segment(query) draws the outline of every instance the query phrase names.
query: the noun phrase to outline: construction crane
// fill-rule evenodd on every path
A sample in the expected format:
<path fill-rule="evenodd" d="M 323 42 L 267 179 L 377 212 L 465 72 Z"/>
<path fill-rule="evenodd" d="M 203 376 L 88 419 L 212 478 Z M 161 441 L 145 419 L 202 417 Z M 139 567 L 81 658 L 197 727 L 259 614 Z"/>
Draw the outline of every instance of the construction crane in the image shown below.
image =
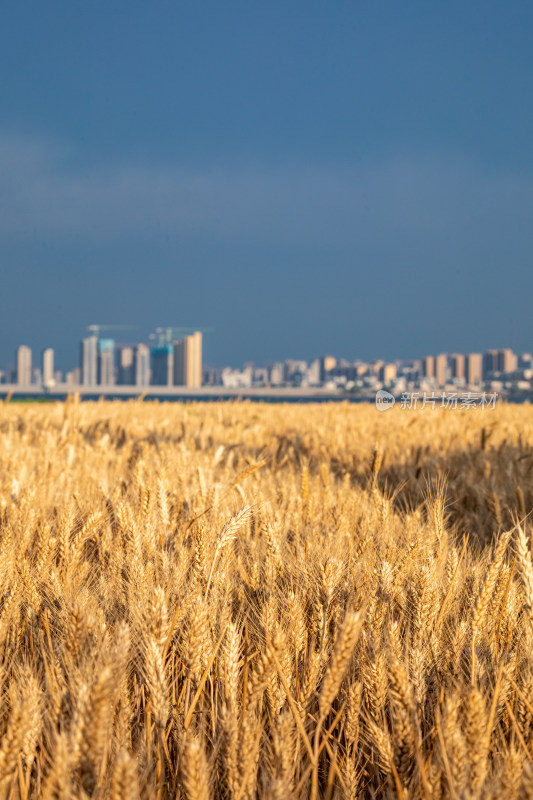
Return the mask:
<path fill-rule="evenodd" d="M 137 326 L 131 325 L 113 325 L 93 324 L 86 327 L 86 329 L 95 335 L 100 339 L 100 331 L 105 330 L 133 330 L 137 329 Z"/>
<path fill-rule="evenodd" d="M 158 338 L 159 346 L 163 346 L 165 344 L 170 344 L 174 339 L 183 337 L 197 331 L 204 333 L 210 333 L 215 329 L 202 327 L 174 327 L 170 326 L 168 327 L 162 327 L 156 328 L 155 334 L 152 334 L 150 338 Z"/>

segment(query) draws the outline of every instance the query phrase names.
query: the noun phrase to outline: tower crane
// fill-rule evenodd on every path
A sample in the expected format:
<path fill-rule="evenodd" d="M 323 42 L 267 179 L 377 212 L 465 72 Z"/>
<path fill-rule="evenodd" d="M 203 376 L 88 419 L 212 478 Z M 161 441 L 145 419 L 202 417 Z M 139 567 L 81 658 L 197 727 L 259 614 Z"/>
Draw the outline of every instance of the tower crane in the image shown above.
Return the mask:
<path fill-rule="evenodd" d="M 213 332 L 214 329 L 210 328 L 188 326 L 190 327 L 175 327 L 169 326 L 167 327 L 160 327 L 156 329 L 156 334 L 158 338 L 160 346 L 171 343 L 173 339 L 182 337 L 194 332 L 198 331 L 202 333 L 206 333 Z"/>
<path fill-rule="evenodd" d="M 95 324 L 87 326 L 86 330 L 88 330 L 99 338 L 100 336 L 100 331 L 105 330 L 135 330 L 138 326 L 130 325 L 111 325 Z"/>

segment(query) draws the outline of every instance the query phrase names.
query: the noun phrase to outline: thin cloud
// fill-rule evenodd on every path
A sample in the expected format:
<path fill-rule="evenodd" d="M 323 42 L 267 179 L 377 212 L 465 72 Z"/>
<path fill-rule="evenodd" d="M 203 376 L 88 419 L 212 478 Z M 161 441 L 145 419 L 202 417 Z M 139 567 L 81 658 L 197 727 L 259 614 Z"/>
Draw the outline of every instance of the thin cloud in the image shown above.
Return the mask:
<path fill-rule="evenodd" d="M 456 235 L 472 241 L 478 236 L 518 236 L 530 239 L 533 178 L 509 173 L 491 173 L 470 162 L 443 156 L 410 156 L 366 163 L 363 167 L 292 166 L 186 169 L 173 165 L 154 167 L 132 164 L 88 170 L 77 165 L 72 148 L 37 140 L 20 140 L 0 136 L 0 234 L 17 237 L 30 233 L 56 238 L 73 235 L 101 242 L 131 238 L 151 238 L 162 234 L 213 235 L 221 239 L 296 244 L 303 241 L 333 245 L 355 243 L 385 236 L 402 240 L 406 237 Z"/>

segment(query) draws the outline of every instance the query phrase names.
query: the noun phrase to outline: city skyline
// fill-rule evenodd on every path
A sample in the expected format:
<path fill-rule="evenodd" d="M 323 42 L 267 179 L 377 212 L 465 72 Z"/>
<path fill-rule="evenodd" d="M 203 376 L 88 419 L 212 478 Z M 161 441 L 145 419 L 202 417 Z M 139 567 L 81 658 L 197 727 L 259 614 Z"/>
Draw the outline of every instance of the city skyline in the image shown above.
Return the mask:
<path fill-rule="evenodd" d="M 89 334 L 80 340 L 78 365 L 65 373 L 55 368 L 53 348 L 47 347 L 41 350 L 40 367 L 34 363 L 31 347 L 20 345 L 15 352 L 16 367 L 11 370 L 0 370 L 0 382 L 25 391 L 37 386 L 46 391 L 102 388 L 111 392 L 115 386 L 145 389 L 195 388 L 220 386 L 230 389 L 261 387 L 325 388 L 353 392 L 390 388 L 396 394 L 415 388 L 478 388 L 482 386 L 529 394 L 533 389 L 533 357 L 530 352 L 517 354 L 510 348 L 489 349 L 478 353 L 443 352 L 415 359 L 375 360 L 348 359 L 329 354 L 307 360 L 288 358 L 261 366 L 249 361 L 240 370 L 230 367 L 216 368 L 202 363 L 202 332 L 197 330 L 184 335 L 185 328 L 160 328 L 150 336 L 151 346 L 141 342 L 126 344 L 101 335 L 102 331 L 123 326 L 89 325 Z"/>
<path fill-rule="evenodd" d="M 65 349 L 66 336 L 61 337 L 63 348 L 72 354 L 61 361 L 56 357 L 60 349 L 48 340 L 43 348 L 43 338 L 37 336 L 37 345 L 32 345 L 26 342 L 22 345 L 17 344 L 10 359 L 4 348 L 0 349 L 0 370 L 17 370 L 17 351 L 20 346 L 28 347 L 33 352 L 42 353 L 46 348 L 54 352 L 54 365 L 64 371 L 71 369 L 76 358 L 75 351 L 82 345 L 83 341 L 96 333 L 97 340 L 103 342 L 110 341 L 120 353 L 143 343 L 149 350 L 158 339 L 160 344 L 179 340 L 182 336 L 171 335 L 173 331 L 194 332 L 194 326 L 185 326 L 178 328 L 158 325 L 144 336 L 134 336 L 129 331 L 140 330 L 142 326 L 132 325 L 119 325 L 113 326 L 87 325 L 85 329 L 87 333 L 74 338 Z M 457 355 L 466 358 L 470 354 L 483 356 L 488 353 L 505 352 L 513 352 L 518 356 L 522 353 L 533 351 L 533 334 L 531 340 L 522 348 L 511 347 L 501 348 L 491 341 L 491 346 L 484 345 L 476 349 L 465 348 L 447 349 L 440 347 L 431 353 L 426 348 L 426 355 L 420 355 L 421 349 L 419 345 L 416 353 L 401 354 L 398 348 L 369 356 L 369 349 L 362 343 L 358 346 L 345 346 L 333 357 L 338 360 L 361 360 L 365 362 L 382 361 L 387 363 L 416 361 L 428 358 L 438 359 L 439 352 L 451 356 Z M 209 339 L 216 334 L 212 328 L 202 328 L 209 333 L 206 341 L 202 335 L 202 362 L 215 369 L 227 367 L 237 369 L 244 364 L 249 363 L 264 366 L 286 360 L 294 359 L 310 362 L 327 354 L 328 348 L 323 347 L 318 351 L 322 356 L 313 351 L 306 354 L 286 356 L 287 352 L 295 351 L 290 342 L 276 354 L 266 359 L 257 358 L 252 355 L 239 362 L 235 358 L 223 363 L 205 357 L 206 345 L 209 352 Z M 130 335 L 117 338 L 99 335 L 98 330 L 111 330 L 115 328 L 127 330 Z M 463 370 L 469 369 L 465 360 Z M 358 355 L 352 355 L 356 349 Z"/>

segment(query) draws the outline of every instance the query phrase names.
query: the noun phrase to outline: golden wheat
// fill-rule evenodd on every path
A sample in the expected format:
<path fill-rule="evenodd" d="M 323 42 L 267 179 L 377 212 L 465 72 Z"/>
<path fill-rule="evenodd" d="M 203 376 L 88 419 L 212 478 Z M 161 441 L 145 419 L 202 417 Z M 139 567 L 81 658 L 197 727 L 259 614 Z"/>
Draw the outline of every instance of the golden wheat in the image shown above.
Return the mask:
<path fill-rule="evenodd" d="M 533 505 L 533 413 L 529 407 L 504 406 L 485 412 L 392 410 L 382 415 L 368 405 L 276 406 L 248 404 L 81 403 L 72 397 L 64 404 L 0 404 L 0 800 L 139 798 L 146 800 L 292 798 L 528 798 L 533 796 L 533 578 L 530 537 Z"/>

